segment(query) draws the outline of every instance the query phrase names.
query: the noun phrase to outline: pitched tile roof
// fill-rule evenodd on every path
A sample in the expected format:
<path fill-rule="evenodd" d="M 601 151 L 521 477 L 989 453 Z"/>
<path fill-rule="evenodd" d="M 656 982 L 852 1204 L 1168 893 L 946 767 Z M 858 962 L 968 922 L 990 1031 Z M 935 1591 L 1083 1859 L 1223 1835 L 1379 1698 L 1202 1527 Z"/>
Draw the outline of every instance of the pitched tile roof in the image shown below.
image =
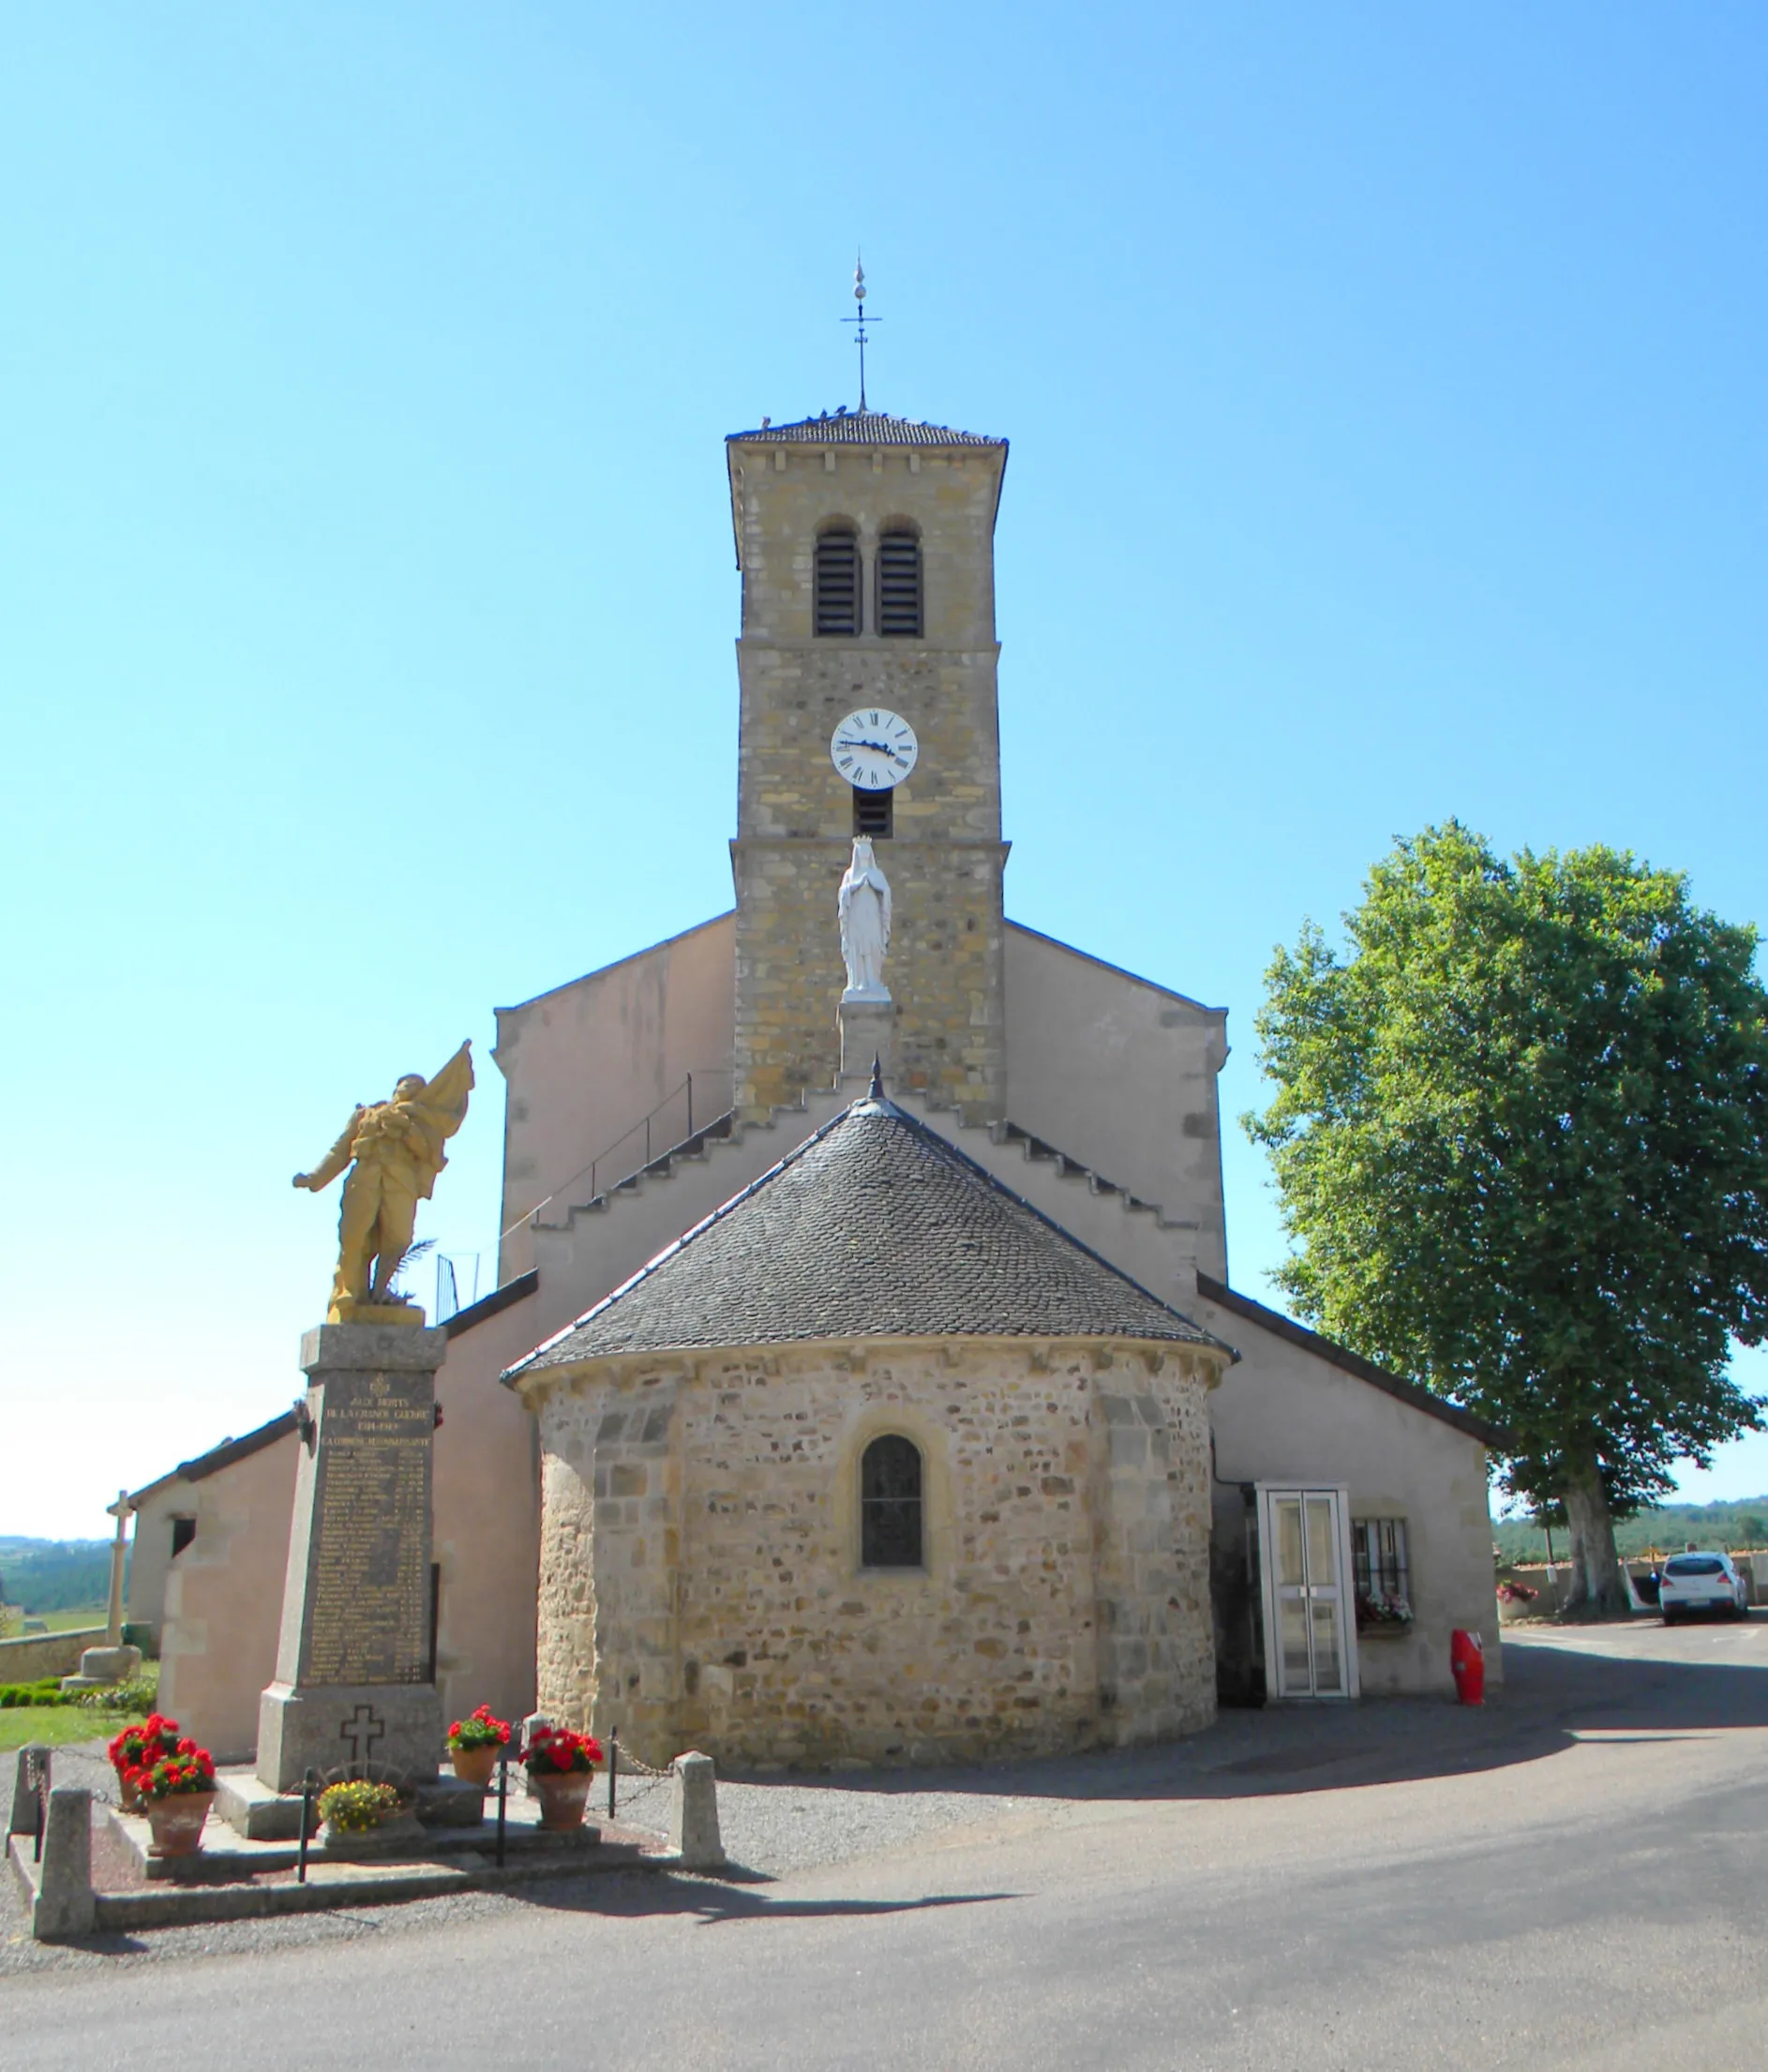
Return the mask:
<path fill-rule="evenodd" d="M 854 1103 L 584 1315 L 509 1370 L 503 1378 L 613 1354 L 886 1336 L 1002 1335 L 1120 1337 L 1220 1346 L 1215 1339 L 1087 1249 L 936 1134 L 879 1097 Z"/>
<path fill-rule="evenodd" d="M 1005 447 L 1007 441 L 875 412 L 842 411 L 785 424 L 771 425 L 728 435 L 727 443 L 738 442 L 879 444 L 932 447 L 958 445 Z"/>

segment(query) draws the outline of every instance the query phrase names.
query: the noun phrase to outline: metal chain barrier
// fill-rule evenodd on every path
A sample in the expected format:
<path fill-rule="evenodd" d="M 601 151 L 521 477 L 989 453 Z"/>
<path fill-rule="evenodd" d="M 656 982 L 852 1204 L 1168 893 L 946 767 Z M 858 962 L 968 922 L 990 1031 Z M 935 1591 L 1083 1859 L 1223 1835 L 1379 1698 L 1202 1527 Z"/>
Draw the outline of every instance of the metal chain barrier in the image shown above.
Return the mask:
<path fill-rule="evenodd" d="M 48 1750 L 30 1748 L 24 1751 L 26 1790 L 34 1794 L 36 1801 L 34 1838 L 34 1862 L 41 1863 L 51 1783 L 52 1763 Z"/>
<path fill-rule="evenodd" d="M 611 1820 L 615 1817 L 617 1803 L 617 1778 L 624 1776 L 639 1779 L 636 1791 L 641 1796 L 659 1782 L 668 1779 L 672 1774 L 672 1766 L 657 1769 L 621 1747 L 616 1728 L 611 1730 L 605 1756 L 605 1764 L 607 1774 L 607 1817 Z"/>

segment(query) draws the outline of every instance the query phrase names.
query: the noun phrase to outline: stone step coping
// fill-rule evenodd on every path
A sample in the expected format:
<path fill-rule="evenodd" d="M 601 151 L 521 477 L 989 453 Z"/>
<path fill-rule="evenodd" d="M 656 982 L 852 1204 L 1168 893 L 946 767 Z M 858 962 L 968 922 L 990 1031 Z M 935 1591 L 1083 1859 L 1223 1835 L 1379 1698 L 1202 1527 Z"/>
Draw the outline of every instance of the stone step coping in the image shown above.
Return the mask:
<path fill-rule="evenodd" d="M 239 1836 L 211 1816 L 196 1853 L 168 1857 L 151 1854 L 152 1826 L 145 1817 L 106 1808 L 107 1815 L 144 1877 L 155 1882 L 202 1883 L 290 1869 L 299 1862 L 298 1839 L 255 1839 Z M 518 1819 L 512 1805 L 505 1827 L 505 1852 L 522 1857 L 578 1858 L 591 1853 L 608 1861 L 637 1861 L 655 1837 L 622 1826 L 606 1837 L 601 1826 L 588 1821 L 578 1829 L 555 1832 L 539 1827 L 537 1809 L 525 1806 Z M 308 1842 L 309 1876 L 316 1866 L 382 1867 L 482 1855 L 494 1862 L 496 1843 L 495 1818 L 472 1825 L 429 1830 L 415 1846 L 381 1854 L 332 1854 L 315 1841 Z"/>
<path fill-rule="evenodd" d="M 217 1796 L 211 1817 L 226 1823 L 243 1836 L 255 1840 L 298 1839 L 301 1801 L 299 1794 L 280 1794 L 262 1781 L 249 1767 L 222 1768 L 217 1775 Z M 419 1818 L 427 1827 L 478 1827 L 486 1802 L 495 1806 L 495 1796 L 448 1776 L 417 1787 Z M 519 1775 L 512 1780 L 512 1809 L 522 1780 Z"/>
<path fill-rule="evenodd" d="M 96 1934 L 422 1899 L 472 1889 L 495 1889 L 558 1875 L 566 1868 L 577 1874 L 620 1869 L 667 1870 L 679 1867 L 679 1854 L 666 1850 L 629 1851 L 606 1845 L 565 1867 L 556 1855 L 531 1855 L 500 1869 L 491 1854 L 468 1854 L 455 1860 L 401 1863 L 309 1862 L 307 1883 L 162 1884 L 151 1890 L 96 1894 Z M 31 1862 L 31 1837 L 10 1837 L 9 1855 L 28 1897 L 34 1899 L 40 1881 L 39 1868 Z"/>
<path fill-rule="evenodd" d="M 745 1122 L 729 1115 L 718 1119 L 729 1126 L 721 1135 L 712 1126 L 637 1169 L 635 1173 L 582 1203 L 567 1207 L 563 1222 L 542 1224 L 536 1217 L 534 1228 L 567 1230 L 577 1216 L 605 1213 L 618 1196 L 642 1194 L 647 1180 L 673 1179 L 672 1160 L 690 1156 L 701 1164 L 718 1142 L 740 1147 L 746 1133 L 760 1130 L 772 1132 L 783 1119 L 807 1117 L 821 1089 L 809 1089 L 800 1101 L 775 1105 L 762 1122 Z M 1084 1181 L 1094 1196 L 1116 1195 L 1126 1214 L 1151 1216 L 1160 1228 L 1185 1228 L 1191 1225 L 1168 1221 L 1160 1206 L 1146 1201 L 1008 1119 L 979 1124 L 960 1122 L 953 1143 L 974 1129 L 981 1132 L 996 1149 L 1017 1147 L 1026 1164 L 1052 1164 L 1057 1179 Z M 951 1112 L 951 1104 L 912 1095 L 926 1115 Z M 868 1074 L 847 1074 L 836 1084 L 835 1097 L 864 1083 Z"/>

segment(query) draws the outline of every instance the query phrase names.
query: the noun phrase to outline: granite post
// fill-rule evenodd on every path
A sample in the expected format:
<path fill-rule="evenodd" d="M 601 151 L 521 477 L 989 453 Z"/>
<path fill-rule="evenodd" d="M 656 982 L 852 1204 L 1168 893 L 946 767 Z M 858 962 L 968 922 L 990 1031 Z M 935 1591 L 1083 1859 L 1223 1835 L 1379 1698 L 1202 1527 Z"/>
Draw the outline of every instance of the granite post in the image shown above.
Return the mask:
<path fill-rule="evenodd" d="M 8 1826 L 8 1835 L 36 1835 L 40 1786 L 39 1779 L 47 1779 L 51 1774 L 52 1751 L 45 1744 L 31 1743 L 18 1749 Z"/>
<path fill-rule="evenodd" d="M 671 1803 L 668 1846 L 679 1855 L 682 1869 L 716 1869 L 727 1862 L 721 1840 L 716 1803 L 714 1764 L 711 1756 L 692 1750 L 677 1757 L 672 1766 Z"/>
<path fill-rule="evenodd" d="M 323 1324 L 304 1336 L 301 1365 L 307 1375 L 276 1675 L 261 1700 L 257 1776 L 279 1793 L 297 1789 L 306 1771 L 395 1770 L 419 1782 L 435 1779 L 442 1749 L 442 1705 L 430 1674 L 431 1489 L 435 1374 L 446 1355 L 446 1331 L 406 1324 Z"/>
<path fill-rule="evenodd" d="M 96 1922 L 96 1905 L 91 1875 L 91 1792 L 83 1787 L 54 1787 L 50 1795 L 38 1886 L 32 1906 L 32 1933 L 37 1940 L 55 1940 L 91 1933 Z"/>

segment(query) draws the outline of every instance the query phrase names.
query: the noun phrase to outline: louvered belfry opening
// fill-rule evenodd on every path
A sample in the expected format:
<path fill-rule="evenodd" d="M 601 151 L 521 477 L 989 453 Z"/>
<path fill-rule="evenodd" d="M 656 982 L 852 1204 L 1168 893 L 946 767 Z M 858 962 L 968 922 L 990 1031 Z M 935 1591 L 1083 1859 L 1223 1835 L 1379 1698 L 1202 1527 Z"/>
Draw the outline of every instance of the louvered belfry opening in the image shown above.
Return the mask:
<path fill-rule="evenodd" d="M 879 538 L 877 565 L 877 631 L 882 635 L 921 638 L 922 631 L 921 557 L 920 539 L 909 532 L 886 532 Z"/>
<path fill-rule="evenodd" d="M 861 629 L 861 590 L 859 541 L 851 530 L 832 529 L 820 533 L 817 542 L 815 572 L 815 631 L 817 636 L 857 635 Z"/>
<path fill-rule="evenodd" d="M 889 839 L 893 835 L 893 789 L 872 792 L 854 786 L 852 832 L 855 836 Z"/>

